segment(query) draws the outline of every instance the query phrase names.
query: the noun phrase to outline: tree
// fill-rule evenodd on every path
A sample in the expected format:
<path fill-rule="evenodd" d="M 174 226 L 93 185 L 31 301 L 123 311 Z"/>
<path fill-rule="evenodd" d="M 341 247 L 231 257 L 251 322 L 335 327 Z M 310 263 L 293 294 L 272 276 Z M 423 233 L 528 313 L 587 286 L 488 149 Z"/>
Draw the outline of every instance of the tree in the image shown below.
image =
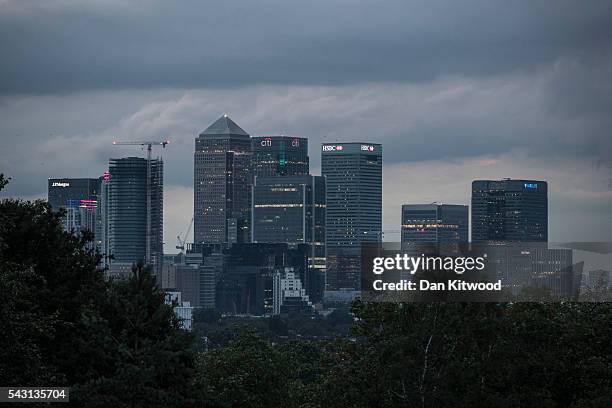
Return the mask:
<path fill-rule="evenodd" d="M 290 392 L 287 381 L 290 371 L 286 360 L 279 350 L 252 334 L 247 333 L 242 335 L 234 342 L 227 347 L 213 350 L 200 354 L 197 359 L 196 387 L 202 406 L 233 407 L 246 407 L 291 406 Z"/>
<path fill-rule="evenodd" d="M 0 200 L 0 322 L 0 385 L 72 386 L 71 399 L 81 406 L 115 406 L 119 407 L 190 406 L 194 355 L 190 351 L 192 336 L 181 329 L 171 307 L 165 304 L 163 293 L 157 289 L 149 271 L 141 265 L 135 268 L 131 280 L 109 283 L 104 277 L 104 271 L 98 267 L 101 255 L 86 248 L 91 237 L 86 234 L 79 236 L 63 231 L 59 217 L 45 201 Z M 6 179 L 0 174 L 0 189 L 6 185 Z"/>
<path fill-rule="evenodd" d="M 84 340 L 81 348 L 87 357 L 86 369 L 80 373 L 81 379 L 75 388 L 75 393 L 85 400 L 87 406 L 144 407 L 179 407 L 188 406 L 193 402 L 191 386 L 193 371 L 193 356 L 190 350 L 193 339 L 190 333 L 180 329 L 180 322 L 169 305 L 165 304 L 164 293 L 157 289 L 149 268 L 139 264 L 133 268 L 133 275 L 129 280 L 113 282 L 107 293 L 107 301 L 100 313 L 87 315 L 84 319 L 86 325 L 97 336 Z"/>

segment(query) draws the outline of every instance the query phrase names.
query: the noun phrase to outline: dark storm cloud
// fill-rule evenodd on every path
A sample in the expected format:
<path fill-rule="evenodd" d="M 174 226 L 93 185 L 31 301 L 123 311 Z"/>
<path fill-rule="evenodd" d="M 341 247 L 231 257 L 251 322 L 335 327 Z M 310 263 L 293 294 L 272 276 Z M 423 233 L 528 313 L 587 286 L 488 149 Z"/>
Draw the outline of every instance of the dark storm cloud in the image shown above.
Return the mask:
<path fill-rule="evenodd" d="M 292 134 L 309 138 L 312 172 L 319 173 L 320 142 L 359 140 L 381 143 L 384 147 L 384 225 L 397 230 L 401 203 L 431 202 L 468 203 L 470 182 L 477 178 L 520 177 L 549 180 L 551 240 L 608 240 L 612 229 L 612 137 L 612 47 L 612 1 L 472 1 L 254 0 L 250 1 L 74 0 L 0 0 L 0 171 L 14 178 L 0 196 L 45 197 L 47 177 L 97 177 L 108 167 L 108 158 L 145 154 L 137 148 L 111 145 L 112 140 L 172 139 L 165 151 L 165 242 L 184 232 L 193 206 L 193 138 L 225 111 L 250 134 Z"/>
<path fill-rule="evenodd" d="M 446 75 L 481 76 L 533 68 L 565 56 L 582 59 L 608 52 L 612 33 L 612 4 L 608 1 L 526 1 L 522 2 L 498 1 L 362 1 L 358 0 L 292 1 L 280 0 L 226 1 L 101 1 L 92 3 L 72 0 L 46 1 L 0 0 L 0 93 L 51 93 L 81 90 L 170 87 L 223 87 L 253 84 L 318 84 L 333 85 L 377 81 L 423 81 Z"/>

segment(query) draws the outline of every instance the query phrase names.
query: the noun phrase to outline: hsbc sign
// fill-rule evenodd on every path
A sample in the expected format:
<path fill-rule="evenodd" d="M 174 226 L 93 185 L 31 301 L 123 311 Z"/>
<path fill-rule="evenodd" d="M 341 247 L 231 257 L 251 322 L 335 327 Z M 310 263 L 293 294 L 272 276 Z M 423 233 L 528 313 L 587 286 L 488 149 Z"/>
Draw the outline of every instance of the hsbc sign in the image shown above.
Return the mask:
<path fill-rule="evenodd" d="M 374 146 L 368 145 L 361 145 L 361 151 L 374 151 Z"/>
<path fill-rule="evenodd" d="M 341 151 L 344 149 L 342 145 L 323 145 L 322 148 L 323 151 Z"/>

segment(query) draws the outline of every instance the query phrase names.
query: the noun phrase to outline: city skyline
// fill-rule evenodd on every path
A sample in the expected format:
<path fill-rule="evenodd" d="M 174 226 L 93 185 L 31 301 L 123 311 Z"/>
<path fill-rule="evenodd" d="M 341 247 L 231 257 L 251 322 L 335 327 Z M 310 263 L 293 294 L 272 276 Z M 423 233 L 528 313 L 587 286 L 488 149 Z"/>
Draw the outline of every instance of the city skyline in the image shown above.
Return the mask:
<path fill-rule="evenodd" d="M 426 200 L 422 200 L 422 202 L 405 200 L 400 203 L 394 203 L 394 206 L 399 207 L 400 211 L 397 215 L 398 223 L 387 223 L 388 216 L 385 212 L 385 194 L 383 190 L 383 230 L 387 236 L 382 237 L 384 241 L 393 241 L 400 242 L 401 214 L 401 209 L 403 205 L 418 204 L 423 204 Z M 173 253 L 174 243 L 171 238 L 175 238 L 178 234 L 183 235 L 184 231 L 188 224 L 188 215 L 183 214 L 183 218 L 187 220 L 186 226 L 167 224 L 164 220 L 164 253 Z M 464 202 L 455 199 L 455 203 L 437 199 L 430 202 L 433 204 L 459 204 L 468 206 L 471 210 L 472 191 L 468 189 L 465 193 L 466 198 Z M 213 126 L 221 120 L 227 118 L 230 122 L 235 123 L 228 114 L 224 113 L 198 134 L 202 135 L 205 131 Z M 73 174 L 65 177 L 50 177 L 46 180 L 59 180 L 73 178 L 85 178 L 88 174 Z M 131 154 L 127 151 L 123 155 L 114 153 L 112 157 L 140 157 L 145 156 L 145 149 L 142 147 L 142 154 L 138 155 Z M 251 140 L 259 141 L 261 139 L 270 138 L 270 136 L 266 136 L 254 134 L 252 135 L 245 133 Z M 272 137 L 295 138 L 308 142 L 309 138 L 301 136 L 286 136 L 274 136 Z M 312 175 L 320 175 L 320 162 L 318 167 L 315 172 L 311 171 Z M 186 241 L 188 242 L 194 242 L 194 231 L 189 234 L 193 238 Z M 500 177 L 499 179 L 517 180 L 516 178 L 510 177 Z M 100 177 L 108 171 L 108 165 L 99 176 Z M 564 241 L 557 239 L 551 239 L 550 242 L 559 242 Z M 164 204 L 168 200 L 168 196 L 164 193 Z M 155 158 L 163 158 L 162 154 L 153 156 Z M 44 197 L 36 197 L 42 199 L 46 199 L 47 193 L 45 192 Z M 385 178 L 383 170 L 383 187 L 385 185 L 384 180 Z M 468 183 L 471 185 L 476 180 L 472 180 Z M 310 155 L 310 146 L 306 154 Z M 548 226 L 554 228 L 550 221 Z M 470 222 L 470 239 L 472 226 Z M 318 156 L 315 151 L 313 158 Z M 341 142 L 344 144 L 356 142 Z M 319 147 L 323 146 L 323 144 L 329 142 L 323 142 Z M 387 167 L 383 163 L 383 169 Z M 565 241 L 571 241 L 571 239 L 565 239 Z M 193 202 L 194 197 L 190 198 Z M 240 128 L 243 133 L 245 131 Z M 196 135 L 196 140 L 199 138 Z"/>
<path fill-rule="evenodd" d="M 309 138 L 312 174 L 320 174 L 320 159 L 314 151 L 322 142 L 368 140 L 385 145 L 383 229 L 399 229 L 402 203 L 442 202 L 469 205 L 471 181 L 479 179 L 539 179 L 549 181 L 549 241 L 609 241 L 612 228 L 612 85 L 608 79 L 612 64 L 610 48 L 612 6 L 607 2 L 559 3 L 552 10 L 538 5 L 479 2 L 464 4 L 441 0 L 432 14 L 427 3 L 351 4 L 335 0 L 290 6 L 274 1 L 251 3 L 184 2 L 167 13 L 159 2 L 142 7 L 131 1 L 92 4 L 6 1 L 0 2 L 0 73 L 0 137 L 5 147 L 0 150 L 0 171 L 13 178 L 1 197 L 45 198 L 48 177 L 97 177 L 103 174 L 109 157 L 139 155 L 137 148 L 112 146 L 112 140 L 172 140 L 172 144 L 162 152 L 165 163 L 165 247 L 172 248 L 188 227 L 193 206 L 193 168 L 187 165 L 193 152 L 193 139 L 225 111 L 251 135 L 292 135 Z M 89 24 L 74 24 L 76 14 Z M 168 32 L 158 30 L 162 17 Z"/>

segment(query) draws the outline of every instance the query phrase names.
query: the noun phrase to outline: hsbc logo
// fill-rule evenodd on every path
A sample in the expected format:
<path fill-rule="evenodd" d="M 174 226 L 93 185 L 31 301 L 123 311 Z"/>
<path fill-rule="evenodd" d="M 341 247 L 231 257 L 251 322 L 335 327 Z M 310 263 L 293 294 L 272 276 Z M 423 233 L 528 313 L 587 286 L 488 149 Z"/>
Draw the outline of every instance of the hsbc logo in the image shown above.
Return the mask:
<path fill-rule="evenodd" d="M 370 152 L 374 151 L 374 146 L 368 145 L 361 145 L 361 151 L 370 151 Z"/>
<path fill-rule="evenodd" d="M 341 151 L 343 150 L 343 146 L 341 145 L 323 145 L 322 148 L 323 151 Z"/>

